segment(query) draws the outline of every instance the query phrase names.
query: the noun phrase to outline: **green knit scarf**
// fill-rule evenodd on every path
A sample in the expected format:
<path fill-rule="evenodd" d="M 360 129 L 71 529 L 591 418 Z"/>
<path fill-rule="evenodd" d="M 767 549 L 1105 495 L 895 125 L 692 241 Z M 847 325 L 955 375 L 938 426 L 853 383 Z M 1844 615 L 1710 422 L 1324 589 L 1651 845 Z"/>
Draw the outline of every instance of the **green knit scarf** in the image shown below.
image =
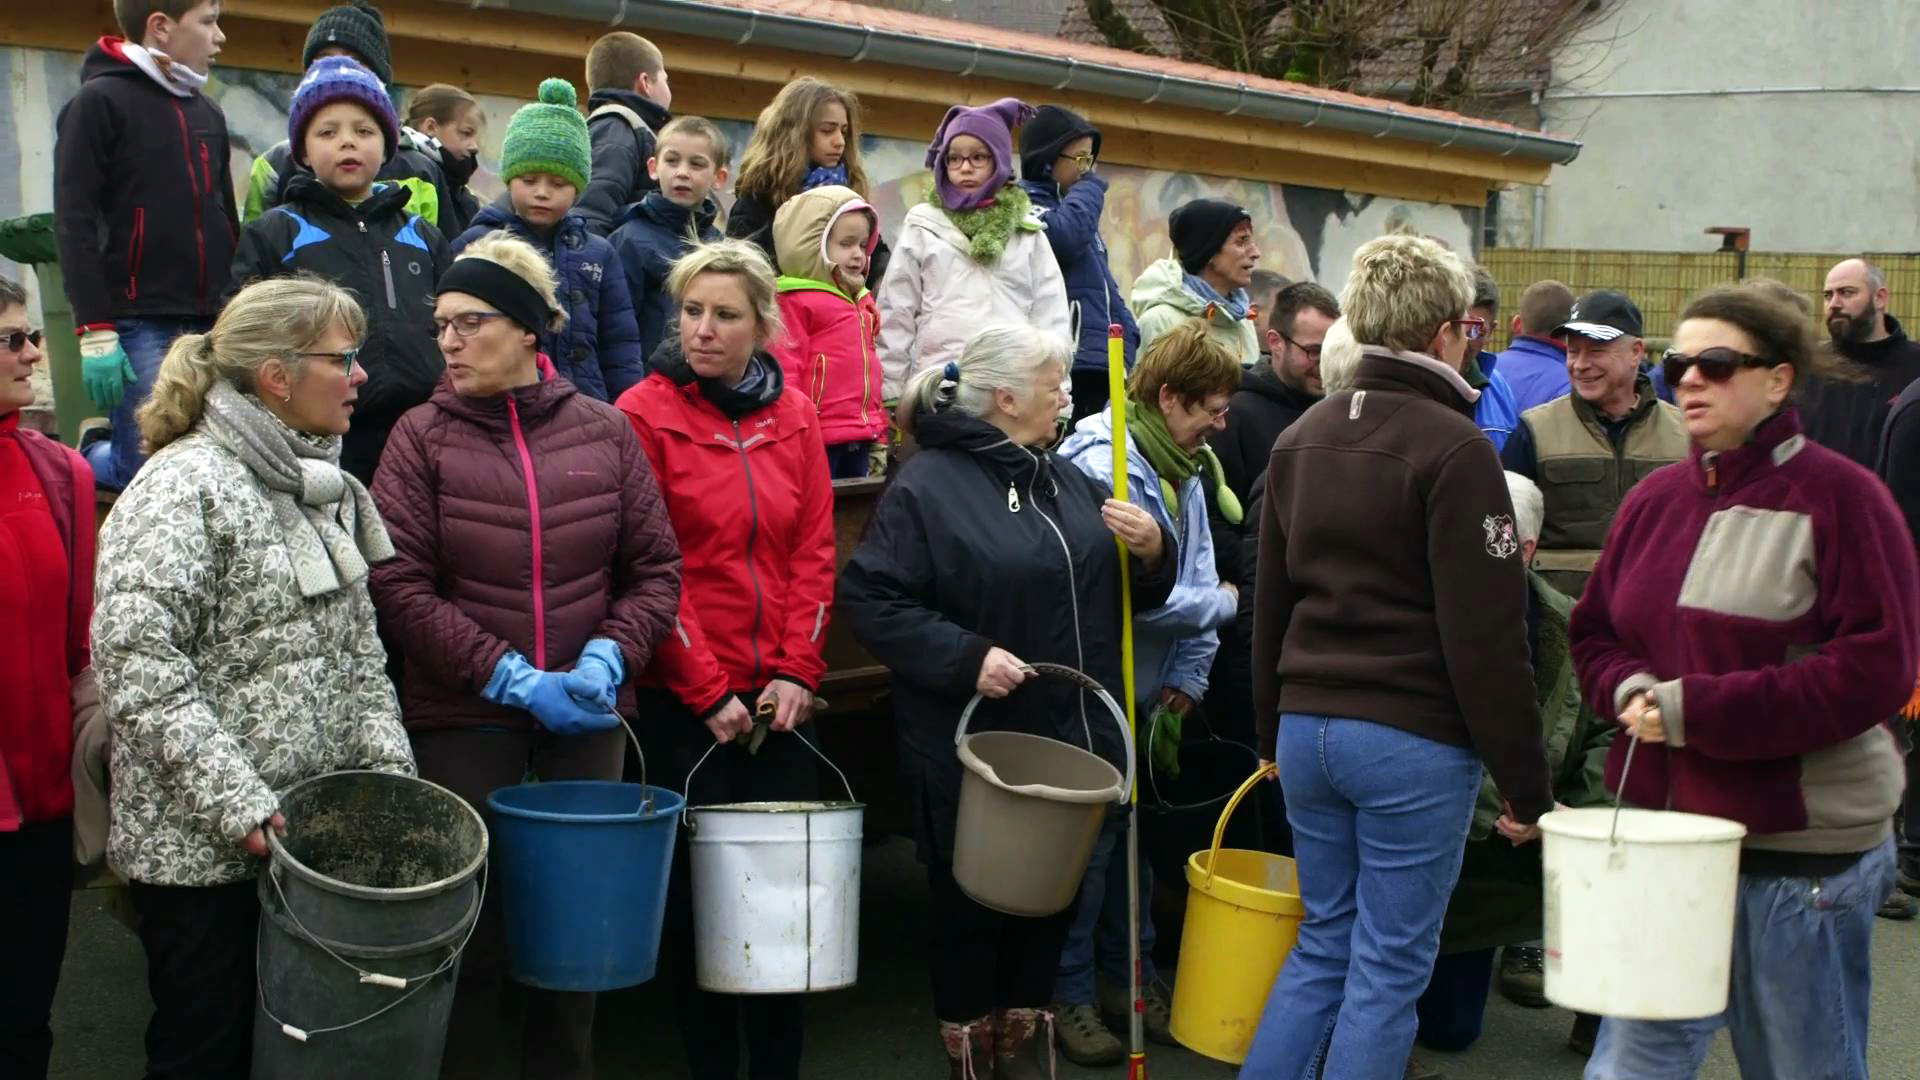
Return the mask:
<path fill-rule="evenodd" d="M 1159 477 L 1162 495 L 1177 523 L 1182 515 L 1179 493 L 1186 481 L 1204 466 L 1207 485 L 1211 487 L 1222 517 L 1231 524 L 1240 524 L 1245 514 L 1236 496 L 1225 483 L 1222 467 L 1214 451 L 1203 443 L 1198 453 L 1188 453 L 1176 444 L 1158 409 L 1128 399 L 1128 434 L 1136 441 Z"/>
<path fill-rule="evenodd" d="M 974 209 L 958 211 L 946 210 L 942 205 L 937 191 L 930 179 L 927 189 L 927 203 L 943 210 L 950 220 L 971 241 L 970 253 L 973 259 L 984 264 L 995 263 L 1005 251 L 1013 232 L 1024 224 L 1031 208 L 1030 198 L 1017 183 L 1009 182 L 996 193 L 992 202 Z"/>

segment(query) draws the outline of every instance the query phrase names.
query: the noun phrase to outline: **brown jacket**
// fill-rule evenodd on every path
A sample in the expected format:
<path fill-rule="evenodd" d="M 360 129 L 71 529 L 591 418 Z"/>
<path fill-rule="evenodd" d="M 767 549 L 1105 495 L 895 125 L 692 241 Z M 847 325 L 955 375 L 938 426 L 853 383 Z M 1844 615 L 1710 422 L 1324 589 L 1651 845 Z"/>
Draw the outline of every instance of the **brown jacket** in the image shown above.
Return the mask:
<path fill-rule="evenodd" d="M 1270 458 L 1260 529 L 1253 649 L 1254 693 L 1263 757 L 1273 758 L 1279 711 L 1369 720 L 1477 752 L 1521 822 L 1530 822 L 1551 807 L 1551 793 L 1526 632 L 1527 583 L 1504 476 L 1492 446 L 1473 421 L 1473 392 L 1459 374 L 1428 358 L 1368 347 L 1353 389 L 1327 398 L 1281 435 Z"/>

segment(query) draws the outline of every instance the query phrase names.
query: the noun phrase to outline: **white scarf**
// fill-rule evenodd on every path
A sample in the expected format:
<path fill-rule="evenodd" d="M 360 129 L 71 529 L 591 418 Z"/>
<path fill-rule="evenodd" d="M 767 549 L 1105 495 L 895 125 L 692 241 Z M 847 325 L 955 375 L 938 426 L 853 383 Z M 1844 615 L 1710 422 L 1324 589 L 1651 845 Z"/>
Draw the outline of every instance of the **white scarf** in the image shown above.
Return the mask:
<path fill-rule="evenodd" d="M 268 489 L 277 527 L 283 535 L 303 596 L 314 597 L 338 590 L 366 578 L 369 563 L 391 558 L 395 552 L 376 507 L 361 482 L 338 467 L 340 439 L 335 436 L 306 436 L 291 430 L 260 403 L 222 380 L 208 394 L 203 422 L 204 433 L 240 458 Z"/>
<path fill-rule="evenodd" d="M 206 85 L 208 77 L 172 60 L 165 54 L 128 41 L 121 44 L 121 53 L 127 60 L 170 93 L 181 98 L 190 98 Z"/>

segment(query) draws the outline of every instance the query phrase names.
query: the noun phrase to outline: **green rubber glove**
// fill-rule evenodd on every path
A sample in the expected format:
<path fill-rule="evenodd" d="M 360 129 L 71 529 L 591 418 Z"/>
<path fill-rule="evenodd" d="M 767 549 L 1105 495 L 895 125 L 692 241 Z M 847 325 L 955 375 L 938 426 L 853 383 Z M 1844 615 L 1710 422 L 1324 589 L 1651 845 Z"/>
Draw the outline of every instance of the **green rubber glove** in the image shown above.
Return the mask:
<path fill-rule="evenodd" d="M 1149 750 L 1152 767 L 1156 773 L 1170 777 L 1178 777 L 1180 769 L 1179 752 L 1182 736 L 1183 716 L 1164 703 L 1157 703 L 1149 716 L 1150 741 Z"/>
<path fill-rule="evenodd" d="M 126 386 L 136 381 L 137 377 L 115 331 L 107 330 L 90 330 L 82 333 L 80 345 L 83 380 L 90 398 L 102 410 L 112 410 L 120 404 L 124 396 Z"/>

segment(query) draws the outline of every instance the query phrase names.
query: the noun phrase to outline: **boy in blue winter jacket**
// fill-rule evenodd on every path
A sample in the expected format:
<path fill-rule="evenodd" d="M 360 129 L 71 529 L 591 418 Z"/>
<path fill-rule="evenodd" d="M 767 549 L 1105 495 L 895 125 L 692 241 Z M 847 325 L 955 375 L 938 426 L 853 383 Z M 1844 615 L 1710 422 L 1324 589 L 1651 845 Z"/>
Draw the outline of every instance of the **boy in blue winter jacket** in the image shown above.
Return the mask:
<path fill-rule="evenodd" d="M 659 133 L 653 158 L 646 165 L 658 187 L 626 210 L 610 239 L 622 266 L 636 308 L 641 344 L 649 353 L 657 347 L 668 326 L 674 324 L 673 298 L 665 285 L 672 263 L 695 244 L 720 240 L 721 234 L 714 224 L 719 210 L 711 194 L 725 185 L 729 175 L 730 147 L 723 133 L 711 122 L 695 115 L 673 119 Z"/>
<path fill-rule="evenodd" d="M 578 110 L 576 92 L 568 81 L 551 77 L 540 84 L 538 102 L 520 108 L 510 120 L 503 142 L 501 177 L 508 182 L 511 213 L 496 204 L 482 209 L 452 247 L 455 254 L 489 231 L 506 230 L 530 242 L 545 255 L 555 272 L 567 319 L 565 327 L 541 335 L 540 347 L 558 371 L 584 393 L 609 403 L 645 376 L 644 355 L 628 284 L 608 241 L 592 234 L 573 204 L 587 185 L 591 168 L 591 151 L 585 122 Z"/>
<path fill-rule="evenodd" d="M 1098 230 L 1109 183 L 1095 172 L 1102 134 L 1084 118 L 1064 108 L 1050 105 L 1041 107 L 1021 130 L 1021 183 L 1045 225 L 1047 238 L 1063 274 L 1070 304 L 1076 311 L 1078 336 L 1071 374 L 1073 422 L 1107 408 L 1109 388 L 1107 370 L 1109 327 L 1116 323 L 1123 327 L 1126 364 L 1130 371 L 1141 334 L 1110 269 L 1107 250 Z"/>

